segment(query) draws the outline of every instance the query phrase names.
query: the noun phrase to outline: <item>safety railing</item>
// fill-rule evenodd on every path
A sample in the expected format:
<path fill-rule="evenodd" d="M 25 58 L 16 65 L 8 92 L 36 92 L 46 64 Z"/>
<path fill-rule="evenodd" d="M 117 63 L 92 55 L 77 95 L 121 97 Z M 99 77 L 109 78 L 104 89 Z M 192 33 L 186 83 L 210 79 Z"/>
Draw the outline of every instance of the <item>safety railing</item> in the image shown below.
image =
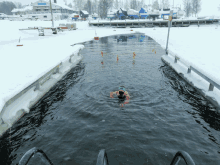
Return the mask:
<path fill-rule="evenodd" d="M 3 121 L 2 117 L 6 109 L 6 107 L 7 107 L 15 101 L 20 97 L 23 95 L 32 88 L 34 88 L 34 91 L 39 90 L 40 90 L 40 86 L 42 86 L 45 82 L 49 80 L 53 74 L 59 73 L 60 69 L 62 65 L 62 62 L 60 63 L 45 74 L 37 80 L 27 87 L 10 99 L 6 102 L 1 112 L 0 113 L 0 125 L 2 121 L 2 123 L 4 123 L 4 119 Z M 70 64 L 72 62 L 71 59 L 74 55 L 73 53 L 72 55 L 70 55 L 69 60 Z M 79 51 L 77 55 L 79 56 Z"/>
<path fill-rule="evenodd" d="M 213 91 L 214 90 L 214 86 L 215 87 L 220 90 L 220 85 L 217 83 L 212 79 L 207 76 L 203 73 L 199 71 L 199 70 L 192 66 L 191 66 L 188 64 L 183 60 L 181 60 L 181 58 L 176 55 L 174 55 L 171 53 L 168 54 L 174 57 L 174 63 L 178 63 L 176 62 L 181 61 L 184 65 L 188 67 L 188 69 L 187 73 L 190 74 L 191 72 L 192 71 L 193 71 L 211 84 L 209 86 L 209 91 Z"/>
<path fill-rule="evenodd" d="M 50 165 L 53 165 L 52 161 L 51 161 L 43 151 L 35 147 L 25 153 L 19 162 L 19 164 L 17 165 L 27 165 L 31 158 L 36 154 L 38 154 L 40 156 L 41 160 Z M 186 165 L 195 165 L 194 161 L 188 153 L 184 151 L 178 151 L 175 155 L 170 165 L 178 165 L 178 164 L 181 159 L 181 158 L 185 161 Z M 109 165 L 107 154 L 105 150 L 106 149 L 101 149 L 99 152 L 97 159 L 97 161 L 96 165 Z"/>
<path fill-rule="evenodd" d="M 178 164 L 181 159 L 182 158 L 185 162 L 187 165 L 195 165 L 194 161 L 193 160 L 189 154 L 187 152 L 183 151 L 178 151 L 174 157 L 170 165 L 178 165 Z"/>
<path fill-rule="evenodd" d="M 38 149 L 35 147 L 31 149 L 25 153 L 19 162 L 19 164 L 17 165 L 27 165 L 31 158 L 36 154 L 38 154 L 43 162 L 44 162 L 50 165 L 54 165 L 53 164 L 49 158 L 47 156 L 41 149 Z"/>

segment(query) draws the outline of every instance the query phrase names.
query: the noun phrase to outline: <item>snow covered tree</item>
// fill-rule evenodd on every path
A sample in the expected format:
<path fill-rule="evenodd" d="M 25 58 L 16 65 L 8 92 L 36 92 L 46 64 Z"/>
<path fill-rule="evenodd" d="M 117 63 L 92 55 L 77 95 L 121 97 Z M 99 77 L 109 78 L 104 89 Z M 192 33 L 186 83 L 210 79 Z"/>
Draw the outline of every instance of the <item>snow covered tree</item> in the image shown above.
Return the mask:
<path fill-rule="evenodd" d="M 159 5 L 158 0 L 156 0 L 153 2 L 152 9 L 160 10 L 159 9 Z"/>
<path fill-rule="evenodd" d="M 192 2 L 192 13 L 194 13 L 196 17 L 196 15 L 201 11 L 201 0 L 192 0 L 191 4 Z"/>
<path fill-rule="evenodd" d="M 189 17 L 192 12 L 192 5 L 190 0 L 183 0 L 184 8 L 184 12 L 185 10 L 186 17 Z"/>

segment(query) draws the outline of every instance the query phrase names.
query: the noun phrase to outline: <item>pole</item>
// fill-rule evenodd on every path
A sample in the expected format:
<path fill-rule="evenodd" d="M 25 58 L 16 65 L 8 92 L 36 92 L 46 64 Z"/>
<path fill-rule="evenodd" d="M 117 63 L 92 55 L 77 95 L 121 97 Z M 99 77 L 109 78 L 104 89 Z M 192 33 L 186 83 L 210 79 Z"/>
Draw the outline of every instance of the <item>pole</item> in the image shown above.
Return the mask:
<path fill-rule="evenodd" d="M 54 23 L 53 16 L 52 7 L 51 0 L 50 1 L 50 7 L 52 20 L 52 27 L 54 27 Z"/>
<path fill-rule="evenodd" d="M 173 10 L 171 10 L 170 13 L 168 25 L 169 26 L 168 29 L 167 44 L 166 45 L 166 55 L 168 55 L 168 45 L 169 37 L 170 27 L 172 26 L 172 22 Z"/>

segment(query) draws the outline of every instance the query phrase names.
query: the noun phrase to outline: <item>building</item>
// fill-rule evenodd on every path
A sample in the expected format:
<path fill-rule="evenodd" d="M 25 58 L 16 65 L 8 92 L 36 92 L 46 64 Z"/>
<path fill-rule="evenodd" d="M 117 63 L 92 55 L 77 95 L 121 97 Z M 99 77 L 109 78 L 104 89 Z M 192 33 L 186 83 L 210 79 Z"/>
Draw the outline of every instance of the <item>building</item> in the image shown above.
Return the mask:
<path fill-rule="evenodd" d="M 38 17 L 39 18 L 48 18 L 49 14 L 51 13 L 50 6 L 50 1 L 40 0 L 28 6 L 23 7 L 25 8 L 19 9 L 13 9 L 12 12 L 15 15 L 28 15 L 33 17 L 34 18 Z M 54 14 L 58 16 L 58 14 L 60 18 L 57 17 L 57 19 L 64 19 L 68 18 L 69 15 L 73 13 L 79 13 L 79 11 L 77 11 L 65 5 L 57 3 L 56 4 L 56 0 L 54 0 L 55 3 L 51 2 L 52 6 L 52 10 Z M 43 15 L 45 16 L 40 16 Z"/>

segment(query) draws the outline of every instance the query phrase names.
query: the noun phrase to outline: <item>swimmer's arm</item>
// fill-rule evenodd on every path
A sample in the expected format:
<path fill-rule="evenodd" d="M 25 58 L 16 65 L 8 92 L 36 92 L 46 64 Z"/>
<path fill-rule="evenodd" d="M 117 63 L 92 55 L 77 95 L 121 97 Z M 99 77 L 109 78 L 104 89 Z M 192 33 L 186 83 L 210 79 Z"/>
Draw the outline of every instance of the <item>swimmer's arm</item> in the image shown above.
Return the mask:
<path fill-rule="evenodd" d="M 125 100 L 124 104 L 128 104 L 129 102 L 130 97 L 128 93 L 129 92 L 125 92 L 126 96 L 126 100 Z"/>
<path fill-rule="evenodd" d="M 113 92 L 110 92 L 110 97 L 113 98 L 113 95 L 116 94 L 117 91 Z"/>

